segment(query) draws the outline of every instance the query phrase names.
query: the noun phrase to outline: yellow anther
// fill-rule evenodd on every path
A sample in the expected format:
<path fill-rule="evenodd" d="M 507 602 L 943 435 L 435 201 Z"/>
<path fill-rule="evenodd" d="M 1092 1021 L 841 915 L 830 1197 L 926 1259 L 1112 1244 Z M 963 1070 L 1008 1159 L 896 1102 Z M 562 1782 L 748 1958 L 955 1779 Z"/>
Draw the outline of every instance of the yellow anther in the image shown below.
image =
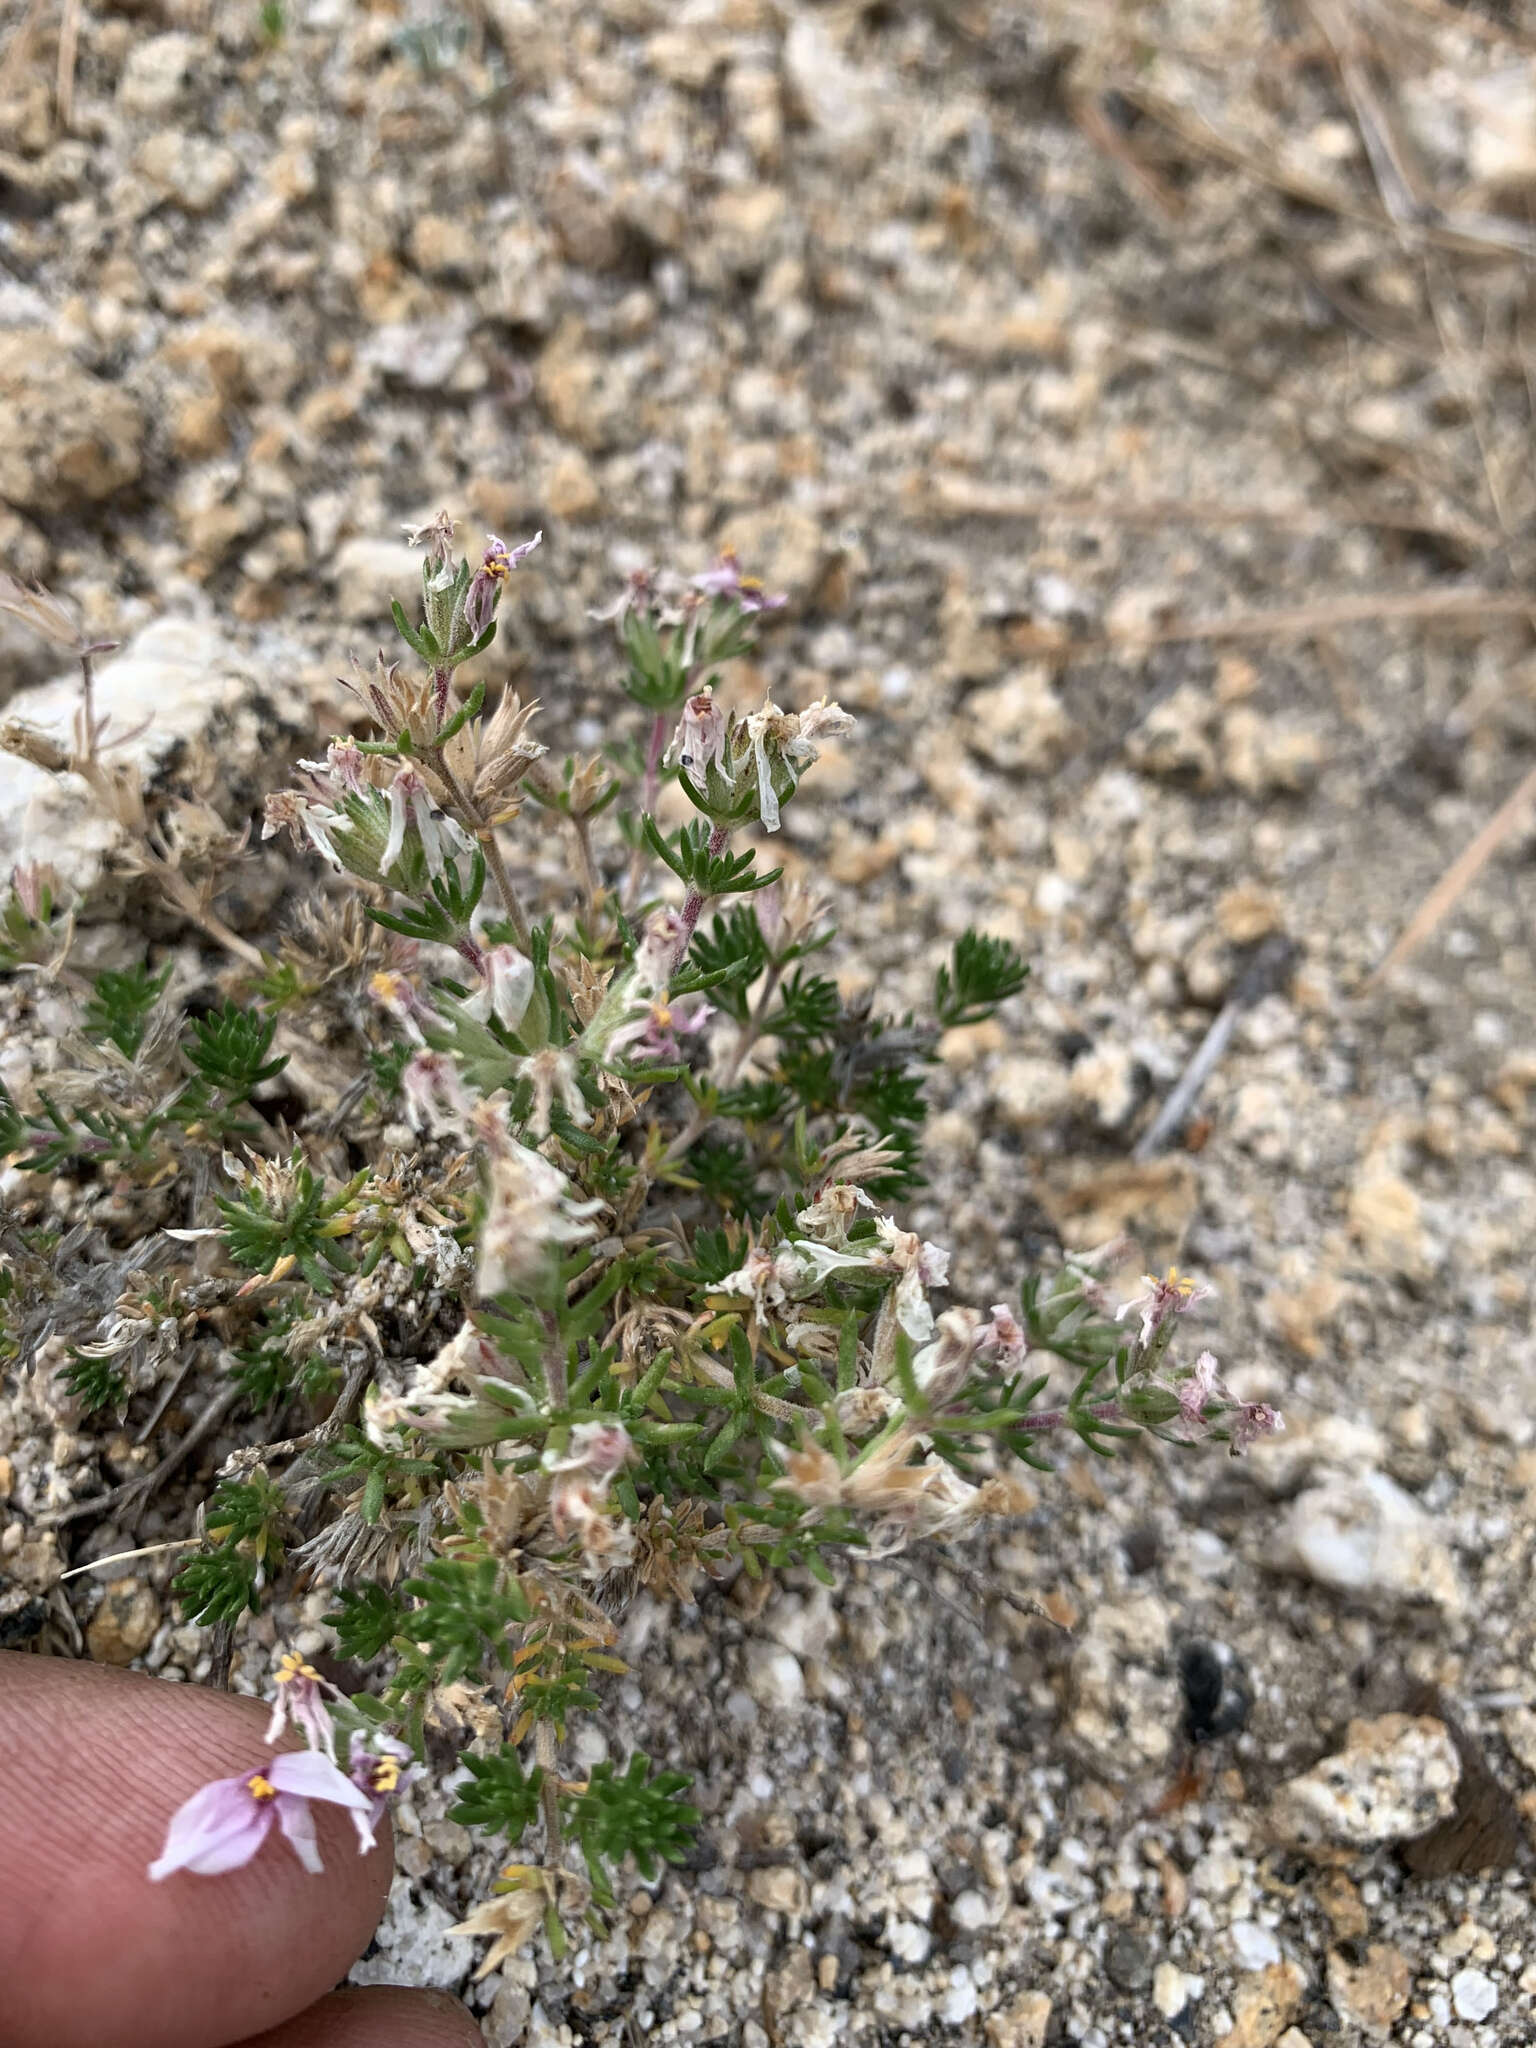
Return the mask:
<path fill-rule="evenodd" d="M 320 1673 L 296 1652 L 287 1652 L 280 1658 L 275 1681 L 281 1685 L 303 1680 L 319 1683 Z"/>
<path fill-rule="evenodd" d="M 671 1009 L 665 1005 L 653 1006 L 653 1018 L 656 1025 L 662 1029 L 670 1028 L 673 1018 Z"/>
<path fill-rule="evenodd" d="M 376 1760 L 371 1776 L 373 1790 L 380 1794 L 392 1792 L 397 1788 L 400 1777 L 400 1766 L 397 1760 L 392 1757 L 381 1757 Z"/>
<path fill-rule="evenodd" d="M 255 1773 L 246 1780 L 247 1787 L 254 1799 L 263 1802 L 277 1797 L 275 1788 L 261 1773 Z"/>

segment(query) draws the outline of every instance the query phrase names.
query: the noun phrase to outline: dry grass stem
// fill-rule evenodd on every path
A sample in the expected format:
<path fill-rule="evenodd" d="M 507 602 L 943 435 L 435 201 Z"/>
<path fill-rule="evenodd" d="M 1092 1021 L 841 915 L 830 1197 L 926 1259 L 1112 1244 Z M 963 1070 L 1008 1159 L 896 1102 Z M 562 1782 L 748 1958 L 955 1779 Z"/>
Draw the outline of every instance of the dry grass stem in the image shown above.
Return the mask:
<path fill-rule="evenodd" d="M 1393 947 L 1365 984 L 1367 989 L 1376 987 L 1423 943 L 1476 880 L 1482 870 L 1517 828 L 1530 804 L 1536 799 L 1536 768 L 1531 769 L 1492 817 L 1430 891 Z"/>

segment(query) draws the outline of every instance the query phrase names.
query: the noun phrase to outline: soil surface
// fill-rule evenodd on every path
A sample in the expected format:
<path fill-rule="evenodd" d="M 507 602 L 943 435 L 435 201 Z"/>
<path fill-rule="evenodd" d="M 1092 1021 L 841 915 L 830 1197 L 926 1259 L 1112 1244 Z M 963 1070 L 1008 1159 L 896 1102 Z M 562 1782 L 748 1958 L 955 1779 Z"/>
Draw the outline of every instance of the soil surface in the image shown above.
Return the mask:
<path fill-rule="evenodd" d="M 692 1769 L 706 1819 L 694 1867 L 633 1891 L 611 1935 L 557 1966 L 532 1952 L 472 1986 L 475 1946 L 445 1934 L 495 1870 L 431 1790 L 405 1809 L 392 1911 L 354 1977 L 459 1990 L 496 2043 L 906 2044 L 1487 2048 L 1536 2040 L 1531 1831 L 1536 1822 L 1536 1393 L 1532 823 L 1518 814 L 1432 933 L 1378 982 L 1372 971 L 1536 759 L 1531 262 L 1536 253 L 1536 10 L 1392 0 L 1014 6 L 969 0 L 816 7 L 748 0 L 480 0 L 460 11 L 314 0 L 83 5 L 62 106 L 56 7 L 0 9 L 0 559 L 68 596 L 106 637 L 190 620 L 247 694 L 205 743 L 258 782 L 283 750 L 319 751 L 346 653 L 370 654 L 415 572 L 400 533 L 447 505 L 470 541 L 542 531 L 492 664 L 545 704 L 545 736 L 593 747 L 625 720 L 610 638 L 588 616 L 642 562 L 699 570 L 725 542 L 793 601 L 734 690 L 800 706 L 828 692 L 859 716 L 786 816 L 784 856 L 840 900 L 839 974 L 918 1010 L 954 934 L 973 921 L 1023 946 L 1033 978 L 997 1021 L 944 1039 L 927 1189 L 908 1220 L 953 1250 L 952 1299 L 1005 1300 L 1031 1263 L 1130 1231 L 1154 1271 L 1174 1261 L 1211 1284 L 1200 1332 L 1241 1394 L 1282 1407 L 1288 1431 L 1244 1461 L 1155 1445 L 1108 1466 L 1069 1456 L 1025 1523 L 964 1549 L 854 1567 L 832 1594 L 795 1582 L 629 1613 L 626 1680 L 584 1741 Z M 31 1598 L 123 1532 L 40 1538 L 38 1515 L 135 1467 L 47 1418 L 16 1373 L 0 1398 L 0 1568 Z M 124 1582 L 68 1582 L 91 1653 L 194 1680 L 210 1669 L 206 1632 L 180 1625 L 155 1562 Z M 1148 1158 L 1136 1146 L 1218 1016 L 1235 1028 L 1181 1132 Z M 4 627 L 0 695 L 23 717 L 59 661 Z M 534 895 L 563 881 L 565 850 L 524 820 L 507 850 Z M 1328 1757 L 1320 1839 L 1277 1791 Z M 120 902 L 81 935 L 88 959 L 128 957 Z M 236 1684 L 264 1685 L 273 1618 L 237 1652 Z M 46 1030 L 46 993 L 7 991 L 13 1034 Z M 284 874 L 256 864 L 244 921 L 259 932 Z M 189 1502 L 235 1438 L 213 1439 L 188 1470 Z M 138 1535 L 180 1533 L 172 1494 Z"/>

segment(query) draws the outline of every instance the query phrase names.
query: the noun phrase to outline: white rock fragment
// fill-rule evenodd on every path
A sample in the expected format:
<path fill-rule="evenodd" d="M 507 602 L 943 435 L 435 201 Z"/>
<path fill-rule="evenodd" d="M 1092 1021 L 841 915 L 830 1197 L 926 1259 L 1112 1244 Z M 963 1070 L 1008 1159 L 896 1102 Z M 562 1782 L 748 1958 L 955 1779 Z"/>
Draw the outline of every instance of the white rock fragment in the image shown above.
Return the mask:
<path fill-rule="evenodd" d="M 1417 1838 L 1452 1814 L 1461 1763 L 1447 1728 L 1433 1717 L 1390 1714 L 1371 1720 L 1350 1721 L 1344 1748 L 1280 1787 L 1271 1804 L 1271 1822 L 1281 1838 L 1305 1847 L 1321 1843 L 1365 1847 Z"/>
<path fill-rule="evenodd" d="M 347 1981 L 359 1985 L 403 1983 L 427 1988 L 456 1989 L 462 1984 L 475 1959 L 475 1941 L 449 1932 L 457 1917 L 429 1893 L 416 1894 L 407 1875 L 396 1874 L 382 1921 L 376 1931 L 374 1951 L 354 1965 Z"/>
<path fill-rule="evenodd" d="M 1281 1950 L 1273 1933 L 1267 1928 L 1251 1920 L 1234 1921 L 1229 1930 L 1229 1938 L 1236 1956 L 1244 1971 L 1255 1972 L 1279 1963 L 1281 1959 Z"/>
<path fill-rule="evenodd" d="M 272 717 L 292 717 L 296 733 L 303 713 L 296 701 L 274 701 L 274 690 L 212 626 L 188 619 L 164 618 L 151 624 L 97 669 L 95 712 L 110 719 L 106 737 L 114 764 L 138 766 L 148 784 L 177 747 L 217 731 L 220 759 L 235 773 L 247 773 L 273 750 Z M 105 817 L 75 776 L 52 774 L 12 755 L 0 753 L 0 873 L 21 862 L 49 860 L 68 888 L 84 896 L 101 880 L 106 851 L 119 842 L 119 828 Z M 78 670 L 12 698 L 6 712 L 67 746 L 82 691 Z"/>
<path fill-rule="evenodd" d="M 1451 1617 L 1463 1611 L 1464 1596 L 1454 1561 L 1430 1517 L 1410 1495 L 1379 1471 L 1369 1471 L 1351 1478 L 1338 1478 L 1307 1490 L 1294 1501 L 1276 1533 L 1273 1562 L 1336 1591 L 1374 1603 L 1427 1602 Z"/>
<path fill-rule="evenodd" d="M 149 37 L 130 50 L 117 89 L 118 104 L 125 113 L 137 116 L 156 116 L 168 113 L 185 92 L 188 79 L 203 51 L 198 39 L 179 30 Z"/>
<path fill-rule="evenodd" d="M 849 64 L 819 17 L 808 13 L 792 19 L 783 46 L 784 76 L 804 117 L 826 153 L 851 167 L 865 162 L 877 139 L 879 86 L 866 67 Z"/>
<path fill-rule="evenodd" d="M 986 1898 L 979 1892 L 969 1888 L 960 1892 L 953 1901 L 950 1910 L 950 1917 L 955 1927 L 963 1933 L 975 1933 L 987 1925 L 992 1917 Z"/>
<path fill-rule="evenodd" d="M 887 1950 L 898 1960 L 914 1966 L 927 1961 L 932 1939 L 928 1929 L 911 1920 L 897 1919 L 888 1926 L 884 1939 Z"/>
<path fill-rule="evenodd" d="M 783 1711 L 799 1707 L 805 1694 L 804 1674 L 798 1659 L 789 1651 L 767 1643 L 757 1642 L 749 1646 L 747 1654 L 747 1684 L 754 1699 L 762 1706 Z"/>
<path fill-rule="evenodd" d="M 1489 2018 L 1498 2007 L 1499 1991 L 1496 1982 L 1482 1970 L 1468 1966 L 1451 1977 L 1451 1996 L 1456 2015 L 1463 2020 L 1475 2023 Z"/>
<path fill-rule="evenodd" d="M 1153 1975 L 1152 1998 L 1157 2010 L 1164 2019 L 1171 2021 L 1183 2011 L 1188 2001 L 1190 1981 L 1184 1972 L 1173 1962 L 1165 1960 L 1158 1963 Z"/>
<path fill-rule="evenodd" d="M 421 553 L 400 542 L 359 536 L 345 541 L 337 551 L 329 574 L 336 587 L 341 617 L 357 623 L 389 619 L 392 599 L 399 599 L 411 620 L 420 618 Z"/>

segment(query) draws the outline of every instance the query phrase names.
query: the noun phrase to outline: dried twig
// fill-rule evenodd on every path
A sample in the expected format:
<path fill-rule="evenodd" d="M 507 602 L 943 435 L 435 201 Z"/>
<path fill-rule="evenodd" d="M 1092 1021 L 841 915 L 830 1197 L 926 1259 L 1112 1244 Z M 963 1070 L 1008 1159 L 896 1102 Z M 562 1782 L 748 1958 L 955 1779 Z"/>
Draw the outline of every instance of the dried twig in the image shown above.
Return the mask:
<path fill-rule="evenodd" d="M 1397 941 L 1365 983 L 1366 990 L 1377 986 L 1425 940 L 1476 879 L 1484 867 L 1520 823 L 1527 808 L 1536 798 L 1536 768 L 1531 769 L 1425 898 Z"/>
<path fill-rule="evenodd" d="M 914 519 L 936 523 L 977 519 L 1039 523 L 1055 520 L 1163 530 L 1174 524 L 1222 528 L 1262 526 L 1308 536 L 1331 535 L 1351 526 L 1417 533 L 1434 532 L 1467 544 L 1471 537 L 1465 528 L 1453 528 L 1427 514 L 1394 507 L 1350 506 L 1334 511 L 1195 498 L 1133 499 L 1107 494 L 1034 491 L 984 483 L 961 473 L 938 471 L 910 476 L 901 493 Z M 1477 544 L 1487 546 L 1488 536 L 1477 533 Z"/>
<path fill-rule="evenodd" d="M 1536 597 L 1511 592 L 1455 587 L 1404 593 L 1362 593 L 1299 606 L 1235 612 L 1226 615 L 1110 629 L 1098 634 L 1070 637 L 1047 631 L 1037 635 L 1038 651 L 1062 659 L 1116 647 L 1316 635 L 1356 624 L 1405 622 L 1479 625 L 1492 618 L 1536 617 Z"/>
<path fill-rule="evenodd" d="M 1383 206 L 1355 198 L 1327 180 L 1311 177 L 1266 158 L 1226 135 L 1190 109 L 1139 86 L 1129 77 L 1117 83 L 1126 98 L 1150 117 L 1162 121 L 1189 144 L 1249 175 L 1256 181 L 1337 216 L 1381 228 L 1395 225 Z M 1427 203 L 1417 224 L 1422 239 L 1438 247 L 1467 253 L 1516 255 L 1528 259 L 1536 256 L 1536 230 L 1502 216 L 1459 211 L 1451 213 Z"/>
<path fill-rule="evenodd" d="M 39 1526 L 60 1527 L 88 1515 L 99 1517 L 131 1501 L 130 1515 L 135 1519 L 164 1484 L 215 1429 L 243 1397 L 243 1391 L 237 1383 L 222 1388 L 178 1442 L 150 1473 L 140 1476 L 104 1494 L 76 1502 L 51 1517 L 39 1517 Z"/>
<path fill-rule="evenodd" d="M 220 1469 L 220 1477 L 237 1477 L 277 1457 L 294 1457 L 333 1441 L 354 1418 L 376 1369 L 377 1361 L 369 1354 L 352 1365 L 332 1411 L 321 1423 L 299 1436 L 279 1442 L 246 1446 L 230 1454 Z"/>
<path fill-rule="evenodd" d="M 1141 1164 L 1155 1156 L 1179 1130 L 1210 1075 L 1224 1053 L 1243 1013 L 1283 984 L 1295 959 L 1296 947 L 1290 939 L 1278 934 L 1262 942 L 1156 1117 L 1133 1149 L 1132 1159 Z"/>
<path fill-rule="evenodd" d="M 18 76 L 30 57 L 33 37 L 46 0 L 31 0 L 26 13 L 11 35 L 0 63 L 0 93 L 8 93 L 16 82 Z"/>
<path fill-rule="evenodd" d="M 60 129 L 67 134 L 72 130 L 74 117 L 73 99 L 81 14 L 81 0 L 64 0 L 58 38 L 55 95 L 56 113 Z"/>
<path fill-rule="evenodd" d="M 1155 174 L 1106 115 L 1096 93 L 1082 92 L 1072 95 L 1069 104 L 1071 115 L 1081 131 L 1114 165 L 1130 195 L 1145 202 L 1164 226 L 1175 226 L 1184 216 L 1187 206 L 1178 192 Z"/>

